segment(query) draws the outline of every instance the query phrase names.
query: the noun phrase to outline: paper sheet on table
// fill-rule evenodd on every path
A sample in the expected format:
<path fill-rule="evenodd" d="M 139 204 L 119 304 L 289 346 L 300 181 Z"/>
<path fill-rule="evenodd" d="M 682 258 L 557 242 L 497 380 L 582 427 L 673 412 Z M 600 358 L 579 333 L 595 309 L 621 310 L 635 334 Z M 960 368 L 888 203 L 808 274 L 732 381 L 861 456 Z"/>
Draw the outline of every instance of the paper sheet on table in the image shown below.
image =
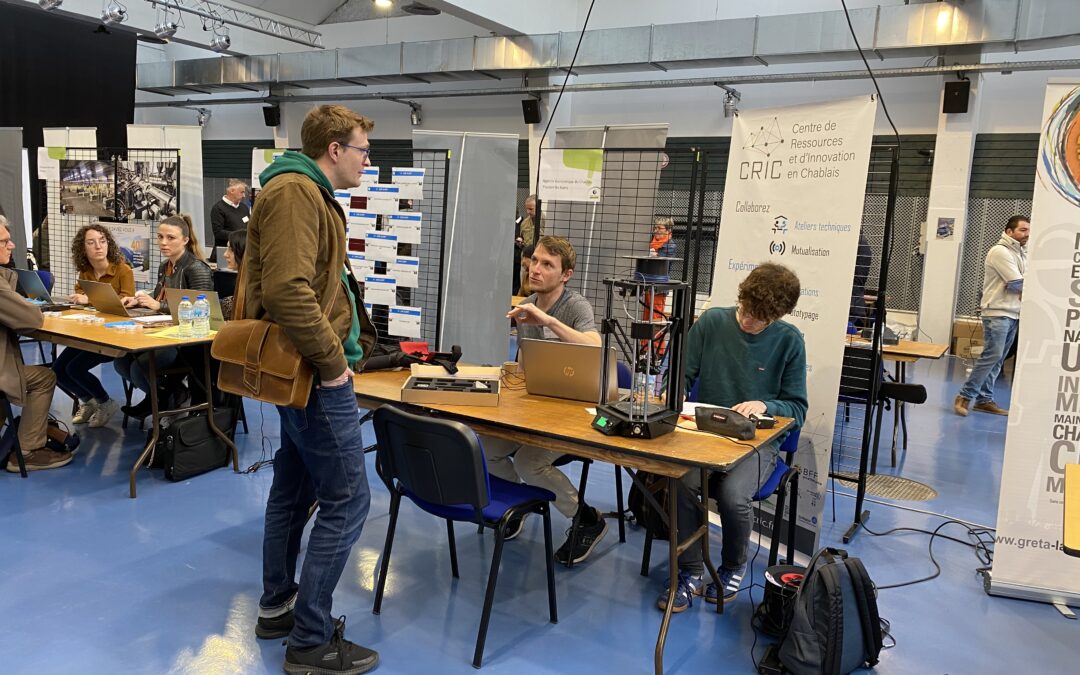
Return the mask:
<path fill-rule="evenodd" d="M 181 337 L 179 333 L 180 327 L 175 325 L 150 332 L 144 333 L 149 336 L 180 340 L 191 339 L 190 337 Z M 213 337 L 217 331 L 210 331 L 207 337 Z"/>
<path fill-rule="evenodd" d="M 74 314 L 65 314 L 58 317 L 64 320 L 80 320 L 86 318 L 95 318 L 96 314 L 80 313 Z"/>

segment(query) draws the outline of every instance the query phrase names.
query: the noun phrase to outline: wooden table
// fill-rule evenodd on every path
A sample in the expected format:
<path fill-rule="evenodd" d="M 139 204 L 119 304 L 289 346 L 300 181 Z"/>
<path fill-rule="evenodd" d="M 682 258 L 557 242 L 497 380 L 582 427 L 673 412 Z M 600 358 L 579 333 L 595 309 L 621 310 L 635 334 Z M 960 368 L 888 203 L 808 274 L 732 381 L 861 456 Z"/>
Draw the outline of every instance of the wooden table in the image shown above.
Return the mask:
<path fill-rule="evenodd" d="M 93 324 L 52 316 L 45 316 L 43 326 L 29 335 L 35 339 L 116 358 L 164 348 L 173 348 L 189 346 L 202 346 L 204 350 L 205 383 L 211 383 L 210 358 L 211 338 L 174 339 L 154 336 L 154 328 L 146 328 L 141 331 L 132 333 L 106 327 L 102 324 Z M 157 376 L 155 359 L 151 358 L 149 362 L 148 380 L 150 384 L 150 398 L 153 424 L 150 439 L 134 464 L 129 475 L 129 493 L 131 498 L 136 498 L 136 477 L 138 470 L 149 458 L 159 438 L 160 417 L 206 410 L 211 430 L 224 441 L 231 452 L 234 470 L 239 472 L 237 448 L 227 436 L 215 426 L 213 411 L 213 395 L 207 395 L 207 403 L 170 410 L 160 410 L 157 393 Z M 128 317 L 95 313 L 107 323 L 129 321 Z M 74 310 L 62 314 L 91 313 L 84 310 Z"/>
<path fill-rule="evenodd" d="M 1065 489 L 1063 527 L 1063 548 L 1066 554 L 1076 557 L 1080 557 L 1080 464 L 1068 464 L 1065 468 Z"/>
<path fill-rule="evenodd" d="M 434 405 L 401 404 L 400 392 L 409 372 L 401 370 L 359 374 L 354 380 L 354 389 L 360 406 L 372 408 L 385 404 L 409 405 L 467 424 L 479 433 L 560 452 L 610 463 L 623 467 L 635 482 L 640 482 L 635 471 L 644 470 L 668 479 L 667 506 L 657 504 L 647 489 L 641 489 L 659 513 L 666 513 L 669 529 L 670 581 L 667 606 L 662 619 L 654 654 L 654 669 L 657 674 L 663 673 L 663 652 L 678 584 L 678 554 L 696 543 L 701 546 L 705 564 L 719 588 L 719 582 L 709 554 L 707 516 L 701 528 L 680 541 L 677 526 L 675 481 L 694 470 L 700 471 L 701 486 L 707 486 L 709 471 L 724 470 L 751 455 L 754 450 L 776 439 L 794 424 L 789 418 L 778 418 L 776 428 L 759 431 L 753 441 L 739 442 L 694 430 L 693 424 L 653 440 L 606 436 L 590 427 L 593 417 L 586 412 L 587 403 L 529 395 L 523 389 L 501 389 L 499 406 Z M 703 510 L 707 515 L 707 490 L 702 489 Z M 720 601 L 716 612 L 722 613 L 724 605 Z"/>

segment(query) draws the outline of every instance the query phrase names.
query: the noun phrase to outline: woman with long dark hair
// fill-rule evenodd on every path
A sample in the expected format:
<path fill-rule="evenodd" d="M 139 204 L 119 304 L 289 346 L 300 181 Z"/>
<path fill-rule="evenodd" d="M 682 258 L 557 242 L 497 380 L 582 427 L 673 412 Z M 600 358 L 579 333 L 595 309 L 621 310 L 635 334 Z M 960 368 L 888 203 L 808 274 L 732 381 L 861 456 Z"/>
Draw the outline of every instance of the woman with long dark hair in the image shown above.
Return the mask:
<path fill-rule="evenodd" d="M 169 313 L 165 292 L 166 288 L 182 289 L 196 291 L 210 291 L 214 289 L 212 273 L 203 256 L 190 216 L 182 213 L 164 219 L 158 224 L 157 241 L 163 261 L 159 268 L 158 279 L 152 294 L 139 293 L 123 300 L 126 307 L 144 307 L 163 314 Z M 154 358 L 157 370 L 168 368 L 177 362 L 179 352 L 178 348 L 165 348 L 123 357 L 114 361 L 114 367 L 119 374 L 145 393 L 149 393 L 150 385 L 148 378 L 149 358 Z M 168 408 L 183 398 L 182 386 L 178 383 L 166 384 L 161 387 L 162 400 Z M 139 405 L 124 408 L 124 412 L 130 416 L 142 418 L 150 414 L 150 403 L 148 395 Z"/>

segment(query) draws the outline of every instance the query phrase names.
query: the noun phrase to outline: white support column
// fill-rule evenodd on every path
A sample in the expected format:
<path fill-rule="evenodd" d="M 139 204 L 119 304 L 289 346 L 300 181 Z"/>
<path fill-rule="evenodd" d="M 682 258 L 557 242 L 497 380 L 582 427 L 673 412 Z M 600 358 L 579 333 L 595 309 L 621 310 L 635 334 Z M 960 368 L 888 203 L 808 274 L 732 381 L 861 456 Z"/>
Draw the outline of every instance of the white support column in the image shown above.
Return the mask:
<path fill-rule="evenodd" d="M 919 313 L 919 339 L 941 343 L 950 342 L 962 256 L 962 245 L 966 227 L 968 195 L 980 100 L 978 92 L 980 82 L 978 74 L 971 77 L 971 98 L 968 113 L 939 113 L 934 161 L 927 215 L 923 285 Z M 939 219 L 953 219 L 953 232 L 951 237 L 938 237 Z"/>

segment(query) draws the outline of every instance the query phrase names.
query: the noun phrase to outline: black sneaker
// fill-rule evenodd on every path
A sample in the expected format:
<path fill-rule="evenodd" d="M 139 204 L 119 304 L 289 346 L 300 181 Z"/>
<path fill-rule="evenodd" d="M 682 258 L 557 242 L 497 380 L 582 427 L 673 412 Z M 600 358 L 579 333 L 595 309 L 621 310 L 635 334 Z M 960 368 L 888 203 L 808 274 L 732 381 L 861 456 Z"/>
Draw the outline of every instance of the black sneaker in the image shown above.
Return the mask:
<path fill-rule="evenodd" d="M 504 541 L 509 541 L 514 539 L 520 535 L 523 530 L 525 520 L 528 515 L 529 514 L 525 513 L 509 519 L 504 529 Z"/>
<path fill-rule="evenodd" d="M 257 639 L 274 639 L 287 637 L 290 633 L 294 624 L 294 609 L 297 596 L 295 592 L 282 607 L 285 611 L 277 616 L 271 617 L 258 616 L 255 632 Z"/>
<path fill-rule="evenodd" d="M 572 542 L 570 536 L 572 528 L 567 529 L 567 539 L 555 554 L 555 559 L 562 564 L 567 565 L 581 563 L 590 555 L 596 545 L 607 532 L 607 524 L 603 517 L 597 513 L 597 522 L 593 524 L 579 524 L 576 542 Z"/>
<path fill-rule="evenodd" d="M 344 615 L 338 621 L 333 635 L 329 643 L 308 648 L 288 647 L 285 654 L 284 671 L 292 675 L 357 675 L 368 672 L 375 668 L 379 661 L 378 653 L 373 650 L 363 647 L 345 639 L 343 635 L 345 620 Z"/>
<path fill-rule="evenodd" d="M 294 624 L 294 613 L 291 609 L 285 613 L 276 617 L 259 617 L 255 629 L 255 634 L 258 639 L 276 639 L 286 637 L 290 634 Z"/>

